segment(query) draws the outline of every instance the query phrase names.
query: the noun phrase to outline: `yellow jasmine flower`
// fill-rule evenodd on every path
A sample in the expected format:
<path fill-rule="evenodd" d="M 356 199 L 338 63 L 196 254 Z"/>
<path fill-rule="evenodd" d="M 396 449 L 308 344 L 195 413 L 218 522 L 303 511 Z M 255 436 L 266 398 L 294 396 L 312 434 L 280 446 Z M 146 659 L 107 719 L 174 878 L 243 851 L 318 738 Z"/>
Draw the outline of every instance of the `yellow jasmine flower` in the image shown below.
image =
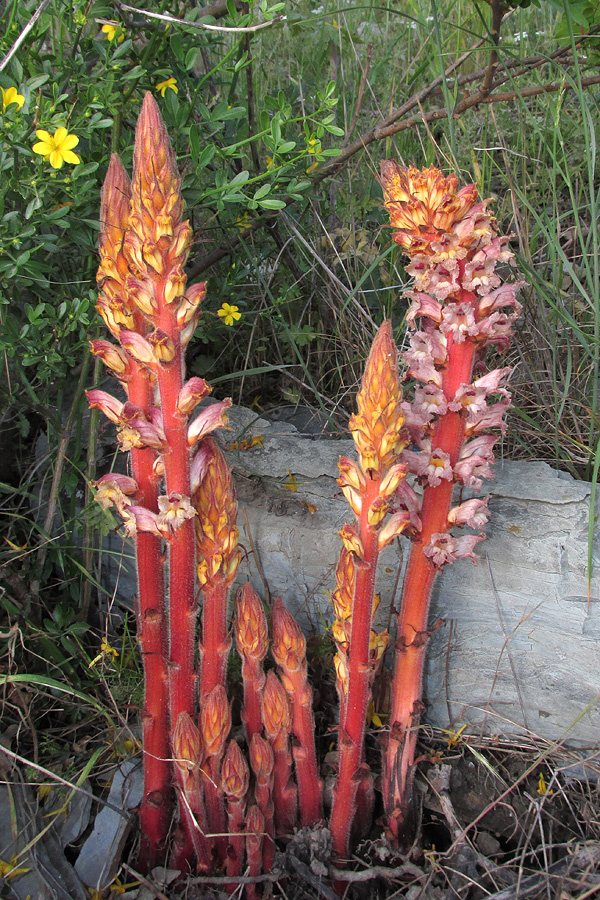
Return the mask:
<path fill-rule="evenodd" d="M 116 38 L 118 43 L 123 42 L 125 35 L 121 25 L 116 21 L 110 21 L 102 26 L 101 32 L 106 34 L 108 41 L 111 42 Z"/>
<path fill-rule="evenodd" d="M 249 228 L 251 224 L 250 218 L 247 212 L 242 216 L 237 218 L 235 223 L 241 233 L 245 232 Z"/>
<path fill-rule="evenodd" d="M 103 638 L 101 642 L 100 651 L 101 651 L 92 661 L 87 668 L 92 668 L 96 663 L 104 657 L 112 655 L 113 659 L 113 663 L 117 658 L 118 654 L 117 650 L 110 645 L 106 638 Z"/>
<path fill-rule="evenodd" d="M 69 134 L 66 128 L 61 126 L 57 129 L 53 135 L 44 130 L 37 130 L 36 135 L 40 141 L 32 146 L 33 152 L 49 159 L 51 166 L 56 169 L 60 169 L 64 162 L 70 163 L 75 165 L 80 163 L 80 157 L 71 151 L 79 142 L 79 138 L 73 134 Z"/>
<path fill-rule="evenodd" d="M 319 164 L 319 162 L 315 162 L 314 164 L 307 169 L 306 170 L 306 174 L 308 174 L 312 172 L 318 168 Z"/>
<path fill-rule="evenodd" d="M 12 86 L 6 89 L 0 88 L 2 95 L 2 101 L 3 113 L 10 104 L 16 104 L 18 109 L 22 107 L 25 101 L 24 96 L 18 93 L 15 87 Z"/>
<path fill-rule="evenodd" d="M 172 90 L 177 94 L 178 90 L 176 79 L 174 77 L 170 77 L 164 81 L 157 83 L 155 90 L 160 92 L 162 97 L 164 97 L 165 93 L 168 88 Z"/>
<path fill-rule="evenodd" d="M 230 326 L 234 325 L 234 320 L 238 320 L 242 317 L 238 306 L 228 304 L 227 302 L 224 302 L 221 308 L 218 310 L 217 315 L 223 319 L 225 325 Z"/>

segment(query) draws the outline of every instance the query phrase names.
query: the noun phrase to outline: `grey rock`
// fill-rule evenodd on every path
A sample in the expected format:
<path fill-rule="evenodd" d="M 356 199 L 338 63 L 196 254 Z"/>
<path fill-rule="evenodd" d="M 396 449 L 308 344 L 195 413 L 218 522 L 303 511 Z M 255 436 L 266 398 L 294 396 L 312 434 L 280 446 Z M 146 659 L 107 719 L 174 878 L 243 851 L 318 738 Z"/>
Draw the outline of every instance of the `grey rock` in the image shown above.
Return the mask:
<path fill-rule="evenodd" d="M 82 885 L 73 868 L 64 856 L 63 850 L 54 830 L 39 812 L 36 799 L 30 787 L 20 779 L 17 768 L 10 771 L 2 765 L 2 778 L 7 780 L 5 784 L 0 784 L 0 858 L 6 860 L 16 859 L 16 864 L 23 874 L 15 874 L 7 879 L 10 889 L 8 896 L 23 900 L 86 900 L 86 895 Z M 3 886 L 4 879 L 0 878 L 0 891 Z"/>
<path fill-rule="evenodd" d="M 481 494 L 491 493 L 487 540 L 477 546 L 478 566 L 465 559 L 445 567 L 433 590 L 430 623 L 443 619 L 445 624 L 434 632 L 429 645 L 424 687 L 428 722 L 441 728 L 468 726 L 469 733 L 533 736 L 578 747 L 594 746 L 600 739 L 599 681 L 600 661 L 600 540 L 596 530 L 589 603 L 587 585 L 589 486 L 553 469 L 543 462 L 499 462 L 496 466 L 496 479 L 485 484 Z M 279 595 L 307 629 L 319 629 L 333 619 L 330 598 L 340 546 L 337 530 L 352 514 L 335 480 L 339 455 L 356 456 L 351 439 L 317 440 L 300 436 L 293 425 L 269 421 L 247 409 L 233 408 L 230 431 L 221 434 L 226 443 L 260 434 L 264 445 L 227 453 L 235 472 L 239 506 L 240 541 L 246 552 L 237 581 L 248 579 L 264 595 L 258 564 L 272 596 Z M 408 554 L 409 544 L 403 540 L 400 550 L 388 546 L 380 562 L 377 588 L 381 594 L 380 619 L 386 621 L 400 565 Z M 129 601 L 135 592 L 135 579 L 125 582 L 120 570 L 117 595 Z M 292 471 L 296 490 L 285 489 Z"/>
<path fill-rule="evenodd" d="M 123 848 L 133 820 L 130 811 L 140 804 L 143 792 L 143 775 L 140 763 L 129 759 L 116 767 L 107 802 L 123 811 L 122 814 L 109 806 L 103 806 L 95 819 L 93 831 L 83 845 L 75 865 L 75 869 L 81 881 L 89 887 L 98 890 L 103 890 L 113 881 L 121 862 Z"/>

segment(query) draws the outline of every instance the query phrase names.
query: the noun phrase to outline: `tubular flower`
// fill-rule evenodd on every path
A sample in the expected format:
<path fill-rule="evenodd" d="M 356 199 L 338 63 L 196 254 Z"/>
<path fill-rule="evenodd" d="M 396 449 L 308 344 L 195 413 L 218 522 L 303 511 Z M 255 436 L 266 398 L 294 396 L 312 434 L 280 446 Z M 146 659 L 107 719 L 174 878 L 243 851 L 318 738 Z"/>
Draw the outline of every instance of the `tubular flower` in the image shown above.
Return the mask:
<path fill-rule="evenodd" d="M 52 135 L 46 130 L 36 130 L 37 141 L 32 148 L 33 152 L 48 159 L 53 169 L 60 169 L 65 162 L 75 165 L 80 163 L 80 157 L 72 151 L 79 142 L 79 138 L 73 134 L 69 134 L 66 128 L 61 126 Z"/>
<path fill-rule="evenodd" d="M 183 712 L 179 715 L 172 737 L 173 752 L 176 766 L 183 772 L 191 772 L 198 771 L 203 761 L 201 740 L 200 733 L 189 714 Z"/>

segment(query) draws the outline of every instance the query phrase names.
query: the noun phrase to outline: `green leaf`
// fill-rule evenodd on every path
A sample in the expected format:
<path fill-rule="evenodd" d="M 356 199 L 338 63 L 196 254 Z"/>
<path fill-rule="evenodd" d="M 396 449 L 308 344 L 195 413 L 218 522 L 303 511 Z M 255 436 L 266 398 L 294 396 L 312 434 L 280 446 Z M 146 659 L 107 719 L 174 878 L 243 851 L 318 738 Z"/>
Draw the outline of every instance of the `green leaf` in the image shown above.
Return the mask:
<path fill-rule="evenodd" d="M 276 210 L 283 209 L 287 206 L 284 201 L 273 199 L 266 199 L 259 202 L 259 204 L 262 208 L 267 209 Z"/>
<path fill-rule="evenodd" d="M 244 184 L 248 181 L 250 176 L 248 170 L 243 170 L 236 175 L 229 183 L 228 187 L 239 186 Z"/>
<path fill-rule="evenodd" d="M 282 143 L 278 145 L 277 150 L 278 153 L 283 154 L 288 153 L 292 151 L 296 148 L 296 141 L 288 141 Z"/>
<path fill-rule="evenodd" d="M 256 191 L 253 197 L 253 200 L 257 201 L 265 197 L 271 190 L 271 184 L 264 184 Z"/>
<path fill-rule="evenodd" d="M 344 137 L 344 130 L 337 126 L 333 125 L 324 125 L 325 129 L 330 133 L 337 136 Z"/>

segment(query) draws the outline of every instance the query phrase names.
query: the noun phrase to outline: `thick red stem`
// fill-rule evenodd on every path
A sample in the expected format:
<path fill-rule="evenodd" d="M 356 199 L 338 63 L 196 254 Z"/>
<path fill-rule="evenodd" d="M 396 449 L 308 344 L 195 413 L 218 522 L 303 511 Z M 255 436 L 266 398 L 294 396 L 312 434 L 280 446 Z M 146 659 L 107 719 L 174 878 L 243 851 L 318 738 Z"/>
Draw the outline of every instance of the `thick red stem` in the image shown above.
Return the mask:
<path fill-rule="evenodd" d="M 275 850 L 275 844 L 274 807 L 271 788 L 265 784 L 261 784 L 257 782 L 255 786 L 255 795 L 256 803 L 264 819 L 264 839 L 262 843 L 262 865 L 264 873 L 270 873 L 273 865 Z"/>
<path fill-rule="evenodd" d="M 168 719 L 167 648 L 161 539 L 149 533 L 138 533 L 135 540 L 138 578 L 138 595 L 136 599 L 137 630 L 144 672 L 144 708 L 142 716 L 143 736 L 144 794 L 140 810 L 141 844 L 138 866 L 145 873 L 161 862 L 169 823 L 170 763 Z M 153 471 L 155 452 L 150 449 L 135 449 L 131 451 L 132 474 L 138 486 L 139 504 L 154 512 L 158 512 L 158 480 Z M 152 388 L 144 372 L 138 372 L 127 387 L 130 401 L 145 412 L 152 406 Z"/>
<path fill-rule="evenodd" d="M 247 742 L 249 747 L 254 734 L 262 734 L 261 701 L 265 680 L 262 661 L 249 657 L 243 657 L 242 662 L 242 678 L 244 694 L 242 717 L 245 726 Z"/>
<path fill-rule="evenodd" d="M 225 801 L 223 791 L 221 787 L 221 758 L 212 757 L 202 766 L 205 804 L 209 829 L 209 837 L 216 850 L 219 861 L 224 862 L 226 857 L 227 845 L 227 823 L 225 809 Z"/>
<path fill-rule="evenodd" d="M 217 685 L 225 687 L 225 680 L 227 661 L 231 644 L 227 622 L 227 605 L 229 590 L 229 586 L 221 574 L 211 579 L 203 590 L 202 635 L 202 643 L 200 649 L 200 688 L 199 693 L 201 702 Z"/>
<path fill-rule="evenodd" d="M 322 781 L 319 776 L 315 746 L 315 730 L 312 706 L 312 691 L 308 683 L 304 672 L 286 672 L 286 677 L 291 683 L 293 690 L 291 694 L 292 728 L 296 741 L 293 745 L 293 754 L 295 763 L 298 789 L 298 801 L 301 826 L 311 826 L 316 824 L 323 818 L 322 795 Z"/>
<path fill-rule="evenodd" d="M 335 854 L 341 858 L 349 856 L 350 835 L 356 811 L 356 801 L 361 769 L 364 764 L 364 742 L 366 727 L 367 708 L 371 696 L 372 668 L 370 661 L 370 640 L 377 559 L 379 554 L 377 532 L 368 525 L 367 516 L 370 506 L 379 495 L 380 477 L 371 472 L 362 501 L 362 509 L 359 524 L 359 534 L 364 553 L 363 559 L 355 561 L 355 589 L 350 642 L 348 656 L 348 688 L 345 706 L 345 717 L 340 722 L 339 749 L 339 771 L 334 790 L 334 797 L 330 826 Z"/>
<path fill-rule="evenodd" d="M 195 558 L 195 540 L 193 519 L 185 519 L 178 529 L 173 531 L 169 541 L 169 655 L 168 678 L 170 726 L 172 731 L 182 711 L 193 717 L 195 711 L 195 690 L 196 678 L 194 664 L 196 619 L 197 611 L 194 598 Z M 175 313 L 164 301 L 165 275 L 155 281 L 155 295 L 160 312 L 158 325 L 172 339 L 175 349 L 175 356 L 169 364 L 159 366 L 157 374 L 166 447 L 163 457 L 164 461 L 167 495 L 175 493 L 190 499 L 190 457 L 187 437 L 188 417 L 177 409 L 177 399 L 183 384 L 183 358 L 180 340 L 180 329 L 176 322 Z M 189 819 L 180 794 L 180 812 L 186 848 L 191 848 L 193 841 L 189 825 Z M 175 774 L 182 790 L 184 786 L 178 772 Z"/>
<path fill-rule="evenodd" d="M 289 749 L 289 737 L 283 730 L 271 743 L 274 756 L 273 781 L 273 798 L 275 827 L 277 836 L 290 835 L 297 824 L 297 789 L 292 777 L 291 755 Z"/>
<path fill-rule="evenodd" d="M 424 490 L 421 513 L 422 529 L 419 538 L 412 545 L 405 578 L 401 610 L 399 614 L 391 700 L 390 727 L 384 758 L 383 789 L 390 839 L 395 843 L 410 844 L 414 835 L 413 782 L 415 753 L 419 723 L 423 706 L 421 701 L 423 669 L 428 638 L 427 623 L 431 592 L 438 570 L 422 549 L 429 544 L 433 534 L 446 532 L 454 487 L 454 482 L 442 481 L 438 487 L 427 485 Z M 470 382 L 476 347 L 471 340 L 449 346 L 448 364 L 443 374 L 443 388 L 446 398 L 452 401 L 460 384 Z M 438 419 L 432 438 L 432 448 L 448 453 L 452 467 L 456 464 L 465 435 L 465 418 L 463 413 L 449 412 Z M 463 291 L 461 301 L 472 299 L 473 295 Z"/>
<path fill-rule="evenodd" d="M 226 870 L 228 876 L 235 877 L 241 875 L 246 839 L 242 832 L 244 825 L 244 816 L 246 804 L 246 799 L 237 800 L 227 799 L 227 815 L 229 836 L 228 841 Z M 237 883 L 225 885 L 227 890 L 230 894 L 236 889 Z"/>

